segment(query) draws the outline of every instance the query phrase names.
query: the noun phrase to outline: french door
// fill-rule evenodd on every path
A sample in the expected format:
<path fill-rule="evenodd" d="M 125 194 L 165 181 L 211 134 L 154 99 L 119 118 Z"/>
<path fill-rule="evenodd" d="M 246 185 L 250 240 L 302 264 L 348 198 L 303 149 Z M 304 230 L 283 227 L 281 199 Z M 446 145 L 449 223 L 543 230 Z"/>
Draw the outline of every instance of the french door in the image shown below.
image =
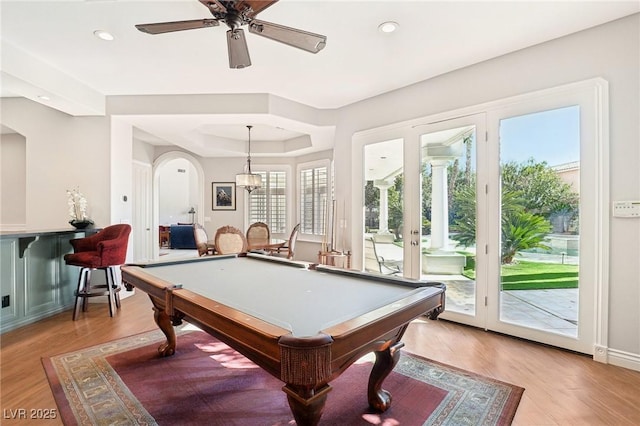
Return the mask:
<path fill-rule="evenodd" d="M 401 274 L 409 278 L 444 282 L 447 286 L 446 308 L 442 318 L 597 356 L 597 348 L 606 342 L 606 299 L 596 299 L 596 294 L 606 295 L 606 229 L 607 217 L 606 164 L 607 157 L 603 95 L 607 88 L 598 81 L 574 85 L 479 107 L 480 112 L 449 119 L 418 120 L 370 136 L 363 152 L 365 223 L 363 227 L 365 265 L 370 240 L 374 240 L 377 256 L 402 263 L 401 272 L 379 267 L 378 273 Z M 368 270 L 378 267 L 370 262 Z"/>
<path fill-rule="evenodd" d="M 418 197 L 420 210 L 419 220 L 406 218 L 412 223 L 409 250 L 405 255 L 410 256 L 417 267 L 411 271 L 411 277 L 442 282 L 447 285 L 445 318 L 470 325 L 484 327 L 486 322 L 487 274 L 488 254 L 482 249 L 486 244 L 487 203 L 485 190 L 487 177 L 486 167 L 478 167 L 487 164 L 485 114 L 480 113 L 458 118 L 417 125 L 413 128 L 415 134 L 406 148 L 412 152 L 407 158 L 419 159 L 419 175 L 414 178 L 407 173 L 407 181 L 420 182 L 418 186 L 413 187 L 407 182 L 408 191 L 412 191 L 411 198 Z"/>
<path fill-rule="evenodd" d="M 487 168 L 477 166 L 487 163 L 486 132 L 486 115 L 481 113 L 443 121 L 416 123 L 376 135 L 372 142 L 364 144 L 362 169 L 364 181 L 363 196 L 364 213 L 363 222 L 363 269 L 369 272 L 391 275 L 402 275 L 408 278 L 442 282 L 447 285 L 445 318 L 484 328 L 486 324 L 487 253 L 475 249 L 486 245 L 487 233 L 486 192 L 480 188 L 486 186 Z M 472 236 L 460 243 L 452 239 L 459 219 L 464 219 L 456 212 L 461 208 L 465 209 Z M 462 194 L 466 197 L 461 204 L 457 201 Z M 383 139 L 384 133 L 390 136 Z"/>
<path fill-rule="evenodd" d="M 606 337 L 598 331 L 606 328 L 606 262 L 607 244 L 605 239 L 608 216 L 606 120 L 602 84 L 587 83 L 529 98 L 524 101 L 491 110 L 488 114 L 487 175 L 487 247 L 488 255 L 487 274 L 488 294 L 486 328 L 503 333 L 598 356 L 598 348 Z"/>

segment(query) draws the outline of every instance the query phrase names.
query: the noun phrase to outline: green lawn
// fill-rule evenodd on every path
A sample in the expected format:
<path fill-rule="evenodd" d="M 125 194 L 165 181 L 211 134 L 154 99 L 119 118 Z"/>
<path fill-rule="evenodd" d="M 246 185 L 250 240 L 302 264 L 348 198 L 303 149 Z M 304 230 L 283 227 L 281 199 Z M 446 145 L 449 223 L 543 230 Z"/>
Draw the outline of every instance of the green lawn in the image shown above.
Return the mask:
<path fill-rule="evenodd" d="M 569 288 L 578 288 L 578 265 L 566 265 L 554 263 L 547 263 L 531 262 L 523 260 L 518 260 L 517 263 L 501 266 L 502 282 L 502 290 L 509 290 L 548 289 Z M 475 274 L 467 274 L 474 271 L 465 270 L 465 275 L 473 279 Z"/>

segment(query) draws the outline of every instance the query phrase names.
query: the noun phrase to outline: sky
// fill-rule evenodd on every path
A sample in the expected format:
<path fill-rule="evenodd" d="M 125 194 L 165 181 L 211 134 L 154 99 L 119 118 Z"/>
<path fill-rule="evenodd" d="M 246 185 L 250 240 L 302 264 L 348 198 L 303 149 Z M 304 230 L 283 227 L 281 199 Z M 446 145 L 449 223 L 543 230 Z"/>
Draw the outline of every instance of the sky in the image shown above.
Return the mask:
<path fill-rule="evenodd" d="M 513 161 L 520 163 L 532 157 L 538 162 L 546 161 L 549 166 L 554 166 L 579 160 L 580 137 L 579 128 L 579 106 L 572 106 L 504 119 L 500 123 L 500 140 L 501 163 Z"/>

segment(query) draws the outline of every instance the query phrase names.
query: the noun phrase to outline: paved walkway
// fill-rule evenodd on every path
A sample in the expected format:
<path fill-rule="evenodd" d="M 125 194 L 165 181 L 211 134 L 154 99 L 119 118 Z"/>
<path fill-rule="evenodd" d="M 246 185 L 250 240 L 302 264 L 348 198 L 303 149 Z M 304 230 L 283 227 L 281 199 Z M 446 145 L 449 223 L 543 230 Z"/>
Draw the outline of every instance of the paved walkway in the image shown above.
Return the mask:
<path fill-rule="evenodd" d="M 548 289 L 546 290 L 512 290 L 500 292 L 501 304 L 501 320 L 522 326 L 577 337 L 578 304 L 578 289 Z M 421 278 L 425 279 L 443 282 L 447 285 L 446 304 L 446 310 L 473 315 L 475 311 L 475 282 L 462 276 L 425 276 Z"/>
<path fill-rule="evenodd" d="M 501 304 L 501 320 L 523 326 L 577 337 L 578 306 L 578 289 L 554 289 L 550 290 L 512 290 L 500 292 Z M 473 315 L 475 311 L 475 281 L 460 275 L 422 275 L 421 279 L 444 282 L 447 286 L 446 310 Z M 527 253 L 520 257 L 530 261 L 553 262 L 571 264 L 578 264 L 578 256 L 556 255 Z M 387 260 L 402 259 L 402 248 L 394 244 L 375 244 L 378 255 L 383 257 Z"/>

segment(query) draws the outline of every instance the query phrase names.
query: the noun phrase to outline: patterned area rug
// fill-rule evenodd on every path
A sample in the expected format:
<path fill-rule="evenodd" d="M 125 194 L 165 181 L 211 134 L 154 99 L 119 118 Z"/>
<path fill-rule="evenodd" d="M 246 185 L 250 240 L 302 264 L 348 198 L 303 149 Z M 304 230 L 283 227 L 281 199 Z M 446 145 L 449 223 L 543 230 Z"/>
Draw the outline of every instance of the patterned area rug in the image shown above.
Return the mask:
<path fill-rule="evenodd" d="M 178 336 L 178 349 L 176 355 L 166 358 L 159 358 L 155 349 L 164 338 L 160 331 L 153 331 L 74 352 L 43 359 L 45 370 L 65 425 L 290 425 L 294 423 L 281 383 L 235 351 L 201 331 L 182 331 Z M 398 364 L 382 386 L 394 396 L 391 408 L 383 414 L 372 413 L 367 408 L 366 389 L 372 358 L 362 358 L 333 382 L 320 425 L 508 425 L 512 421 L 524 389 L 415 356 L 404 351 Z"/>

